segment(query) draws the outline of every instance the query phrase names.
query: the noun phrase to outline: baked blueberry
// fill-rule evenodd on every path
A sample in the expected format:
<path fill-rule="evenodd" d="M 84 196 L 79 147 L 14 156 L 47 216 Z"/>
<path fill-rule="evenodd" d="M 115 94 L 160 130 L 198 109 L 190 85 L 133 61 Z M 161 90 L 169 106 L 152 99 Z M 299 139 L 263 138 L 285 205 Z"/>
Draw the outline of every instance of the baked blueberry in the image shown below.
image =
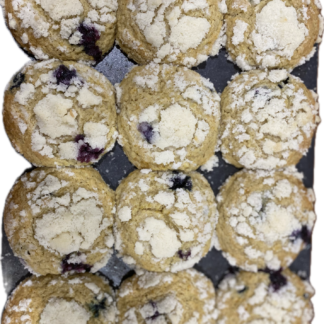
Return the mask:
<path fill-rule="evenodd" d="M 153 126 L 149 123 L 147 122 L 143 122 L 139 124 L 138 127 L 139 132 L 143 135 L 147 142 L 151 144 L 154 134 Z"/>
<path fill-rule="evenodd" d="M 101 61 L 102 59 L 102 52 L 98 46 L 97 47 L 96 43 L 100 38 L 100 34 L 98 30 L 93 26 L 90 26 L 84 23 L 83 23 L 78 27 L 78 31 L 80 32 L 82 36 L 81 40 L 79 44 L 84 46 L 84 50 L 86 54 L 93 57 L 97 63 Z"/>
<path fill-rule="evenodd" d="M 77 76 L 76 70 L 72 68 L 71 70 L 66 66 L 62 64 L 54 71 L 54 76 L 55 76 L 57 80 L 57 84 L 59 84 L 61 83 L 68 86 L 70 85 L 72 79 Z"/>
<path fill-rule="evenodd" d="M 11 85 L 10 90 L 13 90 L 15 88 L 19 88 L 21 84 L 25 81 L 25 74 L 24 74 L 20 72 L 18 72 L 14 77 L 12 81 L 12 87 Z"/>

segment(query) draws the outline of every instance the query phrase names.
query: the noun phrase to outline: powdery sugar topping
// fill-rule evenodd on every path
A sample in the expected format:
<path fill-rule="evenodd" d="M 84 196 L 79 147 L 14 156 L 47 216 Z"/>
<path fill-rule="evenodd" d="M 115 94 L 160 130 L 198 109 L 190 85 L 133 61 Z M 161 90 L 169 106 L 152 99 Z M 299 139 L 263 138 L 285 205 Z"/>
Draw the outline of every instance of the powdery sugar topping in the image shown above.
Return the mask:
<path fill-rule="evenodd" d="M 220 284 L 217 291 L 217 307 L 219 312 L 217 320 L 221 323 L 228 324 L 236 320 L 243 324 L 251 323 L 256 324 L 274 323 L 283 324 L 292 324 L 301 320 L 304 323 L 310 323 L 314 315 L 312 307 L 308 297 L 304 296 L 312 296 L 313 292 L 308 283 L 296 278 L 292 282 L 288 270 L 279 275 L 287 279 L 287 283 L 277 291 L 272 290 L 270 279 L 263 274 L 253 274 L 257 280 L 248 277 L 248 273 L 239 273 L 235 276 L 231 275 L 227 276 Z M 240 306 L 236 309 L 232 309 L 231 298 L 240 298 Z M 248 298 L 246 295 L 253 288 L 254 294 Z M 297 289 L 302 289 L 305 295 L 303 296 Z M 300 286 L 296 287 L 296 280 Z"/>
<path fill-rule="evenodd" d="M 275 70 L 270 72 L 253 71 L 239 75 L 231 82 L 223 94 L 223 102 L 222 110 L 227 113 L 224 118 L 225 122 L 222 129 L 221 140 L 221 150 L 224 156 L 229 162 L 241 167 L 264 169 L 273 169 L 286 166 L 290 158 L 296 156 L 289 164 L 297 163 L 301 156 L 307 153 L 313 134 L 320 120 L 318 113 L 318 104 L 312 97 L 310 92 L 303 85 L 301 80 L 288 74 L 283 70 Z"/>
<path fill-rule="evenodd" d="M 169 172 L 153 172 L 146 174 L 138 172 L 137 177 L 138 182 L 129 182 L 123 189 L 120 200 L 117 204 L 117 214 L 119 219 L 115 228 L 116 248 L 126 261 L 130 255 L 132 262 L 136 262 L 138 266 L 147 268 L 138 262 L 145 258 L 150 258 L 160 268 L 175 272 L 188 268 L 198 261 L 203 255 L 211 242 L 216 219 L 215 205 L 210 200 L 211 193 L 200 190 L 199 180 L 181 173 L 174 174 Z"/>
<path fill-rule="evenodd" d="M 81 163 L 88 163 L 98 159 L 104 152 L 110 150 L 117 136 L 114 119 L 115 107 L 108 107 L 112 102 L 114 106 L 113 89 L 105 77 L 93 70 L 80 65 L 60 65 L 54 60 L 44 62 L 39 67 L 37 63 L 27 65 L 20 73 L 25 81 L 20 86 L 14 97 L 15 107 L 11 112 L 23 135 L 27 129 L 30 133 L 31 149 L 45 158 L 65 160 L 72 164 Z M 91 82 L 92 78 L 97 78 L 102 84 L 96 85 Z M 40 69 L 44 70 L 35 80 L 34 74 Z M 110 95 L 111 103 L 104 103 Z M 32 80 L 33 84 L 27 82 Z"/>
<path fill-rule="evenodd" d="M 44 309 L 41 315 L 39 323 L 42 324 L 68 324 L 72 323 L 87 324 L 91 316 L 89 312 L 84 308 L 74 301 L 68 301 L 64 299 L 56 298 L 51 298 L 48 303 Z"/>
<path fill-rule="evenodd" d="M 193 170 L 196 162 L 192 158 L 197 159 L 197 150 L 208 150 L 206 156 L 212 153 L 208 152 L 214 149 L 210 146 L 216 146 L 216 137 L 211 140 L 212 132 L 218 131 L 218 122 L 220 117 L 219 108 L 220 99 L 212 83 L 195 73 L 184 68 L 176 69 L 169 65 L 159 65 L 152 63 L 132 73 L 127 77 L 132 79 L 133 84 L 141 89 L 145 94 L 145 98 L 158 96 L 154 104 L 148 105 L 145 99 L 138 99 L 140 108 L 130 114 L 130 106 L 121 98 L 119 104 L 121 111 L 120 118 L 122 126 L 120 130 L 119 143 L 130 148 L 136 143 L 137 149 L 151 160 L 159 168 L 169 165 L 173 169 L 181 169 L 189 164 Z M 120 93 L 126 93 L 130 86 L 128 78 L 118 88 Z M 166 98 L 162 99 L 162 94 L 166 93 Z M 168 76 L 164 82 L 166 73 Z M 126 86 L 123 84 L 127 81 Z"/>
<path fill-rule="evenodd" d="M 178 5 L 175 0 L 159 1 L 154 1 L 146 0 L 142 1 L 134 0 L 129 0 L 127 8 L 131 11 L 137 26 L 147 42 L 155 49 L 154 62 L 159 63 L 163 60 L 167 60 L 167 62 L 174 62 L 180 54 L 186 54 L 188 50 L 200 48 L 205 40 L 211 29 L 209 5 L 206 0 L 192 1 L 182 1 Z M 209 54 L 216 55 L 219 49 L 214 53 L 207 44 L 205 49 L 200 49 L 201 54 L 194 57 L 189 56 L 184 58 L 182 64 L 189 66 L 195 65 L 207 59 Z M 132 45 L 136 50 L 140 44 L 134 40 L 127 30 L 124 30 L 122 37 L 123 42 L 132 42 Z"/>
<path fill-rule="evenodd" d="M 88 44 L 84 43 L 83 35 L 80 31 L 84 27 L 88 30 L 96 31 L 96 37 L 99 39 L 102 33 L 106 31 L 111 25 L 116 23 L 117 0 L 96 0 L 88 1 L 85 6 L 80 0 L 58 0 L 54 1 L 48 0 L 39 0 L 35 1 L 27 0 L 12 0 L 13 14 L 8 13 L 9 26 L 13 29 L 21 29 L 25 30 L 21 40 L 35 56 L 37 59 L 49 59 L 48 53 L 43 53 L 47 48 L 31 46 L 36 43 L 32 43 L 28 46 L 28 40 L 32 37 L 37 39 L 42 38 L 47 38 L 51 33 L 54 40 L 60 43 L 56 50 L 62 53 L 72 53 L 75 45 L 84 46 L 84 51 L 92 57 L 95 44 L 94 42 L 91 53 L 87 48 Z M 99 47 L 97 54 L 101 55 Z"/>
<path fill-rule="evenodd" d="M 227 200 L 226 206 L 222 206 L 220 210 L 222 220 L 219 224 L 225 223 L 228 229 L 233 231 L 234 244 L 239 250 L 244 251 L 246 259 L 245 264 L 238 264 L 242 268 L 249 271 L 258 271 L 258 265 L 263 264 L 262 268 L 278 269 L 290 264 L 293 260 L 289 255 L 297 255 L 304 245 L 308 243 L 306 233 L 311 233 L 315 220 L 315 215 L 312 208 L 305 209 L 304 200 L 307 199 L 307 190 L 297 186 L 293 175 L 287 171 L 283 172 L 241 171 L 235 178 L 231 185 L 225 184 L 218 198 L 219 201 L 231 191 L 241 197 L 231 201 Z M 229 259 L 231 264 L 236 265 L 234 252 L 236 247 L 227 248 L 224 255 Z M 221 235 L 220 248 L 226 243 L 226 237 L 219 233 L 221 229 L 217 227 L 217 234 Z M 255 190 L 250 189 L 251 183 L 259 187 Z M 271 249 L 276 245 L 276 251 Z M 280 243 L 281 249 L 277 248 Z"/>

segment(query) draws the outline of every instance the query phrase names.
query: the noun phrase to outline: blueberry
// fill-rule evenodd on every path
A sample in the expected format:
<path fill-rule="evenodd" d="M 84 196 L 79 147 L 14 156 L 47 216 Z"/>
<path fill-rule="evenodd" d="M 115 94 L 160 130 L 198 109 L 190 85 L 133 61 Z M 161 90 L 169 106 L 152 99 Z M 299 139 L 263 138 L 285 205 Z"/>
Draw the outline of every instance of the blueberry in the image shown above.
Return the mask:
<path fill-rule="evenodd" d="M 229 274 L 235 275 L 236 274 L 241 270 L 237 267 L 235 266 L 229 266 L 229 267 L 226 272 Z"/>
<path fill-rule="evenodd" d="M 76 70 L 72 69 L 73 70 L 69 70 L 69 68 L 64 65 L 60 65 L 54 72 L 54 76 L 55 76 L 57 80 L 57 84 L 59 84 L 61 83 L 68 86 L 70 85 L 71 81 L 75 76 L 76 78 Z"/>
<path fill-rule="evenodd" d="M 299 238 L 300 238 L 307 244 L 311 244 L 311 232 L 305 224 L 300 230 L 295 231 L 291 234 L 290 239 L 293 243 L 295 241 Z"/>
<path fill-rule="evenodd" d="M 261 271 L 269 274 L 269 277 L 271 282 L 270 287 L 272 287 L 275 292 L 279 291 L 280 289 L 286 285 L 287 285 L 287 279 L 286 277 L 282 275 L 282 269 L 280 269 L 276 271 L 266 268 L 265 270 L 261 270 Z"/>
<path fill-rule="evenodd" d="M 98 46 L 96 44 L 97 40 L 99 40 L 100 36 L 99 32 L 95 27 L 87 25 L 83 23 L 78 27 L 78 31 L 81 33 L 82 37 L 80 42 L 79 45 L 83 45 L 85 53 L 94 58 L 97 63 L 101 61 L 102 59 L 102 52 Z"/>
<path fill-rule="evenodd" d="M 248 288 L 246 287 L 242 288 L 241 290 L 237 291 L 239 294 L 243 294 L 244 292 L 248 290 Z"/>
<path fill-rule="evenodd" d="M 88 163 L 94 160 L 97 160 L 102 153 L 103 153 L 104 149 L 94 148 L 91 147 L 88 143 L 84 142 L 84 140 L 85 136 L 81 134 L 76 136 L 75 141 L 75 142 L 79 144 L 79 150 L 77 159 L 79 162 Z"/>
<path fill-rule="evenodd" d="M 17 73 L 14 77 L 12 81 L 12 87 L 11 85 L 10 90 L 13 90 L 15 88 L 19 88 L 21 85 L 25 80 L 25 74 L 23 74 L 19 72 L 20 73 Z"/>
<path fill-rule="evenodd" d="M 72 254 L 69 254 L 63 259 L 61 264 L 62 268 L 62 274 L 66 273 L 67 272 L 74 271 L 78 273 L 81 273 L 88 272 L 91 270 L 92 266 L 88 265 L 89 264 L 77 263 L 69 263 L 68 261 L 70 260 L 71 256 L 75 256 L 75 253 L 70 253 Z M 77 253 L 77 255 L 80 255 L 80 253 Z"/>
<path fill-rule="evenodd" d="M 154 301 L 150 301 L 150 303 L 155 311 L 153 315 L 149 317 L 146 318 L 146 320 L 154 320 L 160 316 L 161 315 L 157 309 L 157 306 L 155 302 Z"/>
<path fill-rule="evenodd" d="M 191 250 L 189 250 L 186 252 L 182 251 L 184 250 L 179 250 L 178 253 L 179 258 L 183 259 L 183 260 L 187 261 L 188 259 L 191 255 Z"/>
<path fill-rule="evenodd" d="M 106 298 L 103 298 L 100 302 L 96 297 L 95 300 L 89 304 L 88 305 L 89 308 L 92 313 L 94 318 L 98 318 L 101 310 L 105 310 L 106 308 Z"/>
<path fill-rule="evenodd" d="M 172 177 L 171 182 L 172 180 L 172 186 L 169 188 L 173 190 L 180 189 L 184 189 L 190 191 L 192 190 L 192 184 L 191 177 L 183 175 L 184 174 L 176 174 Z"/>
<path fill-rule="evenodd" d="M 145 138 L 148 143 L 152 144 L 152 141 L 154 134 L 153 126 L 147 122 L 143 122 L 138 125 L 138 130 Z"/>

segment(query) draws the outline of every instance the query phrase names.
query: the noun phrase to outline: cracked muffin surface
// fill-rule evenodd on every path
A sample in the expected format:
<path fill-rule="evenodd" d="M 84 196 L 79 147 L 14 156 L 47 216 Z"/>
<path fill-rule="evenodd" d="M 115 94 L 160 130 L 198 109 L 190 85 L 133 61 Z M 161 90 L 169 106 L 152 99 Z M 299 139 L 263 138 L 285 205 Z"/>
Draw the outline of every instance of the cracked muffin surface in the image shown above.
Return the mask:
<path fill-rule="evenodd" d="M 4 0 L 4 13 L 8 27 L 19 45 L 30 54 L 39 60 L 44 60 L 55 58 L 63 60 L 84 61 L 88 62 L 92 64 L 100 62 L 113 45 L 115 40 L 116 30 L 116 13 L 118 5 L 117 0 L 58 0 L 54 1 L 48 0 Z"/>
<path fill-rule="evenodd" d="M 149 0 L 120 0 L 117 15 L 117 22 L 118 26 L 117 37 L 117 41 L 123 51 L 132 59 L 140 64 L 146 64 L 153 61 L 156 63 L 171 63 L 177 65 L 182 65 L 190 67 L 195 66 L 207 60 L 209 56 L 217 55 L 225 40 L 225 30 L 223 27 L 222 3 L 218 0 L 157 0 L 153 1 Z"/>
<path fill-rule="evenodd" d="M 232 266 L 236 266 L 242 269 L 254 272 L 267 268 L 274 270 L 288 267 L 303 249 L 311 243 L 311 235 L 316 218 L 314 211 L 314 194 L 312 189 L 306 189 L 302 182 L 302 175 L 293 168 L 274 171 L 257 171 L 243 170 L 230 177 L 221 188 L 220 192 L 217 198 L 217 205 L 219 213 L 219 218 L 216 227 L 216 249 L 223 251 L 224 256 Z"/>
<path fill-rule="evenodd" d="M 273 70 L 269 72 L 254 70 L 236 75 L 223 92 L 221 98 L 221 108 L 222 120 L 220 132 L 220 146 L 224 159 L 238 168 L 261 169 L 275 169 L 297 164 L 304 154 L 306 155 L 310 147 L 315 132 L 320 120 L 317 94 L 313 91 L 308 90 L 300 79 L 289 74 L 284 70 Z"/>
<path fill-rule="evenodd" d="M 115 208 L 115 194 L 105 183 L 98 172 L 91 168 L 76 169 L 68 168 L 59 169 L 49 168 L 40 168 L 25 174 L 16 182 L 7 199 L 4 214 L 4 227 L 10 245 L 14 253 L 22 262 L 30 272 L 41 275 L 88 272 L 95 272 L 105 266 L 113 252 L 113 220 Z"/>
<path fill-rule="evenodd" d="M 85 65 L 69 61 L 50 60 L 41 62 L 31 62 L 15 75 L 7 87 L 4 100 L 3 118 L 6 131 L 14 148 L 35 166 L 41 166 L 54 167 L 58 166 L 87 165 L 98 161 L 104 154 L 113 148 L 117 137 L 115 94 L 114 88 L 104 75 Z"/>
<path fill-rule="evenodd" d="M 314 290 L 308 281 L 302 279 L 288 269 L 281 271 L 267 271 L 256 273 L 252 273 L 241 271 L 226 276 L 220 283 L 216 292 L 217 324 L 284 324 L 310 324 L 314 316 L 313 306 L 311 300 L 314 294 Z"/>
<path fill-rule="evenodd" d="M 151 324 L 158 323 L 165 324 L 169 323 L 186 324 L 216 324 L 215 319 L 217 315 L 217 311 L 215 308 L 215 290 L 211 281 L 201 273 L 193 269 L 189 269 L 175 274 L 145 272 L 134 276 L 124 281 L 119 290 L 117 296 L 117 317 L 118 323 L 127 324 Z"/>
<path fill-rule="evenodd" d="M 207 254 L 212 247 L 214 231 L 217 218 L 215 196 L 206 179 L 197 172 L 184 173 L 172 172 L 154 172 L 150 170 L 138 170 L 133 172 L 121 182 L 116 192 L 115 243 L 115 247 L 125 262 L 131 266 L 159 272 L 168 271 L 176 272 L 191 267 Z"/>
<path fill-rule="evenodd" d="M 50 275 L 37 277 L 33 276 L 22 281 L 9 297 L 3 314 L 1 323 L 5 324 L 9 323 L 14 324 L 28 323 L 33 324 L 69 324 L 73 323 L 84 324 L 114 324 L 116 316 L 115 295 L 113 290 L 110 286 L 108 280 L 101 276 L 89 274 L 79 274 L 68 276 L 58 276 Z"/>
<path fill-rule="evenodd" d="M 119 85 L 116 85 L 117 101 L 119 108 L 118 123 L 119 138 L 118 139 L 130 161 L 139 169 L 168 170 L 176 170 L 189 171 L 194 170 L 203 165 L 214 156 L 218 139 L 218 131 L 220 120 L 219 102 L 220 98 L 210 81 L 202 77 L 197 73 L 186 68 L 151 63 L 150 65 L 134 68 Z"/>
<path fill-rule="evenodd" d="M 321 42 L 323 31 L 323 18 L 321 14 L 321 3 L 317 0 L 306 1 L 304 0 L 260 0 L 255 1 L 241 0 L 226 0 L 227 12 L 225 18 L 227 29 L 226 34 L 227 38 L 226 43 L 226 47 L 231 59 L 243 70 L 249 70 L 257 68 L 268 69 L 273 69 L 282 68 L 291 70 L 295 67 L 304 63 L 312 57 L 316 51 L 315 44 Z"/>

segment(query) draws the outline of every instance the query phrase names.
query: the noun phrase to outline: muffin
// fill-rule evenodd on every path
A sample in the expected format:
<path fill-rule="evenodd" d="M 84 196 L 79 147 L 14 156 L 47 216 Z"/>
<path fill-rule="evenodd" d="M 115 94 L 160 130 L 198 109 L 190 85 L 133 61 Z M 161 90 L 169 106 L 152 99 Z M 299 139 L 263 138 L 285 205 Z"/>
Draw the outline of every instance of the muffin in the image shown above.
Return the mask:
<path fill-rule="evenodd" d="M 140 275 L 135 275 L 123 282 L 117 296 L 117 317 L 118 323 L 129 324 L 137 323 L 140 324 L 151 323 L 204 324 L 215 324 L 216 313 L 215 304 L 215 290 L 210 280 L 194 269 L 190 269 L 176 274 L 169 274 L 163 273 L 159 274 L 146 272 Z"/>
<path fill-rule="evenodd" d="M 7 25 L 18 44 L 27 52 L 39 60 L 46 60 L 52 58 L 63 60 L 81 61 L 85 61 L 91 64 L 97 63 L 101 61 L 106 53 L 110 50 L 114 43 L 116 32 L 116 13 L 118 5 L 117 0 L 58 0 L 54 1 L 46 0 L 4 0 L 4 12 Z"/>
<path fill-rule="evenodd" d="M 106 77 L 90 67 L 79 63 L 51 60 L 39 63 L 31 62 L 15 75 L 8 86 L 5 93 L 3 117 L 6 131 L 15 149 L 34 165 L 51 167 L 56 166 L 87 165 L 98 161 L 104 154 L 112 149 L 117 139 L 115 98 L 114 89 Z"/>
<path fill-rule="evenodd" d="M 317 126 L 320 121 L 316 92 L 308 90 L 300 79 L 289 74 L 284 70 L 273 70 L 269 72 L 256 70 L 236 75 L 225 89 L 221 97 L 221 103 L 222 121 L 220 133 L 222 154 L 224 159 L 238 168 L 267 169 L 274 169 L 297 164 L 304 154 L 306 155 L 311 144 Z"/>
<path fill-rule="evenodd" d="M 119 141 L 130 161 L 139 169 L 191 171 L 206 163 L 214 154 L 217 144 L 220 119 L 219 104 L 220 98 L 214 88 L 213 84 L 195 72 L 182 67 L 152 64 L 142 67 L 135 67 L 120 84 L 116 86 L 118 104 L 120 111 L 118 118 Z"/>
<path fill-rule="evenodd" d="M 150 170 L 133 171 L 126 179 L 124 179 L 116 190 L 116 210 L 115 231 L 116 249 L 122 257 L 124 261 L 133 267 L 138 267 L 146 270 L 159 272 L 168 271 L 175 272 L 192 267 L 197 262 L 206 255 L 212 246 L 214 230 L 217 219 L 215 197 L 207 181 L 203 176 L 196 172 L 187 173 L 165 172 L 154 172 Z"/>
<path fill-rule="evenodd" d="M 243 272 L 243 271 L 225 277 L 216 291 L 216 306 L 218 313 L 216 324 L 262 324 L 269 323 L 283 324 L 287 323 L 292 324 L 310 324 L 314 316 L 313 307 L 310 299 L 314 296 L 314 291 L 308 281 L 301 280 L 298 276 L 287 269 L 283 271 L 271 271 L 255 273 Z"/>
<path fill-rule="evenodd" d="M 104 277 L 88 274 L 79 274 L 70 276 L 56 276 L 50 275 L 38 277 L 33 276 L 28 278 L 21 282 L 8 299 L 2 318 L 2 324 L 65 324 L 77 323 L 80 324 L 115 324 L 116 308 L 114 298 L 114 293 L 108 282 Z"/>
<path fill-rule="evenodd" d="M 159 0 L 155 1 L 145 0 L 141 1 L 133 0 L 120 0 L 117 15 L 117 41 L 123 51 L 132 59 L 140 64 L 146 64 L 153 61 L 156 63 L 171 63 L 177 65 L 183 65 L 189 67 L 195 66 L 207 60 L 209 56 L 217 55 L 220 49 L 225 42 L 225 30 L 223 27 L 223 6 L 221 0 L 214 0 L 186 1 L 188 0 L 167 1 Z"/>
<path fill-rule="evenodd" d="M 243 170 L 230 177 L 222 187 L 217 198 L 219 218 L 216 230 L 218 241 L 216 248 L 223 251 L 224 255 L 232 266 L 236 266 L 245 270 L 255 272 L 259 269 L 267 269 L 275 270 L 288 267 L 298 255 L 301 250 L 311 243 L 311 235 L 315 220 L 313 190 L 305 188 L 301 180 L 302 175 L 290 170 L 268 171 L 254 171 Z"/>
<path fill-rule="evenodd" d="M 66 168 L 61 169 L 41 168 L 25 174 L 16 182 L 7 199 L 4 214 L 4 228 L 11 247 L 14 253 L 32 273 L 43 275 L 91 271 L 95 272 L 106 265 L 113 251 L 114 240 L 113 235 L 113 220 L 115 209 L 115 198 L 114 193 L 101 178 L 99 173 L 91 168 L 78 169 Z"/>
<path fill-rule="evenodd" d="M 226 34 L 227 38 L 226 47 L 231 59 L 243 70 L 250 70 L 255 68 L 268 69 L 286 69 L 291 70 L 295 67 L 304 63 L 314 55 L 316 49 L 313 45 L 321 41 L 323 30 L 323 18 L 321 15 L 321 6 L 319 1 L 315 0 L 311 0 L 306 2 L 302 0 L 266 0 L 258 1 L 238 0 L 226 0 L 228 10 L 225 19 L 227 27 Z"/>

